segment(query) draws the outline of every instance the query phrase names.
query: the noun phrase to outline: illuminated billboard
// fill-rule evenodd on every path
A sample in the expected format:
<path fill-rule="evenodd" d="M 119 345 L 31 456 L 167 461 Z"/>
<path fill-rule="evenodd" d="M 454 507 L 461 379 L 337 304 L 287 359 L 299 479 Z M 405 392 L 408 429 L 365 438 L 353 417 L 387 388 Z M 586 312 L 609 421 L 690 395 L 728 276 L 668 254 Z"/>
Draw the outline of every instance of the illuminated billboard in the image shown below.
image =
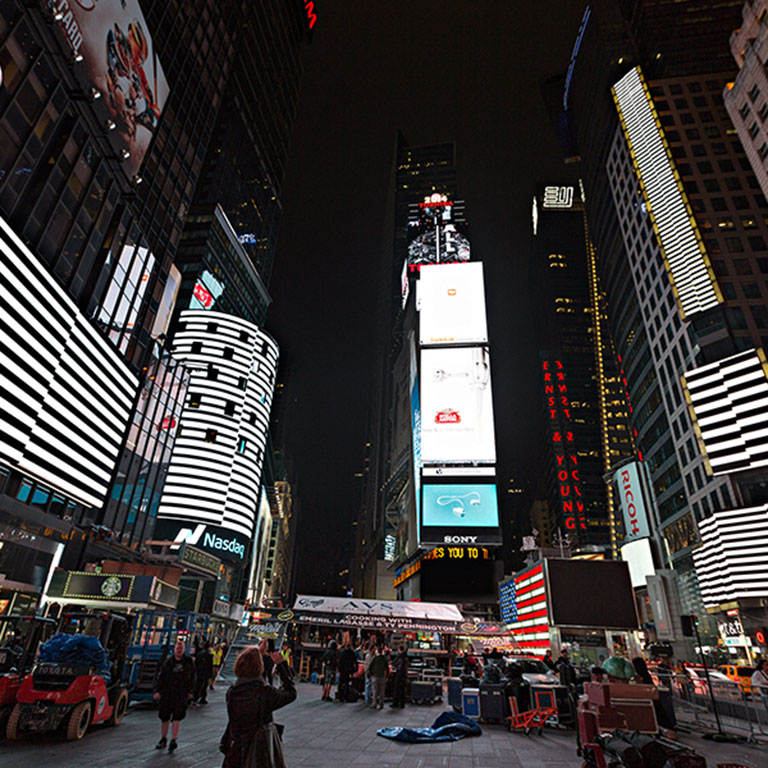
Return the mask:
<path fill-rule="evenodd" d="M 763 349 L 750 349 L 729 357 L 686 372 L 682 379 L 684 391 L 700 446 L 709 464 L 712 474 L 716 475 L 768 466 L 768 428 L 764 417 L 768 406 L 768 363 Z"/>
<path fill-rule="evenodd" d="M 97 331 L 36 257 L 0 217 L 0 268 L 5 279 L 0 331 L 0 461 L 36 479 L 88 507 L 101 507 L 106 499 L 140 382 L 104 336 Z"/>
<path fill-rule="evenodd" d="M 631 150 L 635 171 L 664 257 L 665 265 L 683 317 L 715 307 L 723 300 L 719 289 L 692 210 L 684 191 L 651 96 L 640 68 L 632 69 L 613 86 L 612 92 L 626 140 Z"/>
<path fill-rule="evenodd" d="M 482 344 L 488 342 L 483 271 L 483 265 L 479 262 L 431 265 L 422 268 L 417 286 L 420 310 L 420 342 L 422 346 L 449 344 Z"/>
<path fill-rule="evenodd" d="M 138 0 L 53 0 L 51 5 L 54 17 L 74 57 L 73 67 L 76 75 L 93 101 L 95 111 L 103 121 L 113 147 L 124 160 L 124 168 L 129 177 L 137 173 L 156 129 L 169 92 L 169 88 L 141 10 Z"/>
<path fill-rule="evenodd" d="M 423 464 L 448 463 L 470 463 L 493 464 L 496 458 L 489 356 L 488 348 L 478 346 L 466 348 L 445 348 L 423 349 L 421 353 L 421 458 Z"/>
<path fill-rule="evenodd" d="M 627 543 L 650 536 L 649 520 L 642 483 L 645 479 L 640 475 L 643 470 L 639 462 L 633 462 L 619 468 L 614 474 L 613 478 L 619 495 L 624 521 L 624 543 Z"/>
<path fill-rule="evenodd" d="M 491 527 L 498 526 L 498 508 L 496 488 L 495 484 L 453 484 L 439 485 L 425 484 L 423 488 L 423 522 L 424 526 L 447 527 Z"/>
<path fill-rule="evenodd" d="M 420 543 L 425 544 L 446 544 L 491 545 L 502 543 L 499 525 L 497 491 L 494 483 L 472 483 L 460 484 L 424 483 L 422 487 L 422 514 L 420 530 Z"/>

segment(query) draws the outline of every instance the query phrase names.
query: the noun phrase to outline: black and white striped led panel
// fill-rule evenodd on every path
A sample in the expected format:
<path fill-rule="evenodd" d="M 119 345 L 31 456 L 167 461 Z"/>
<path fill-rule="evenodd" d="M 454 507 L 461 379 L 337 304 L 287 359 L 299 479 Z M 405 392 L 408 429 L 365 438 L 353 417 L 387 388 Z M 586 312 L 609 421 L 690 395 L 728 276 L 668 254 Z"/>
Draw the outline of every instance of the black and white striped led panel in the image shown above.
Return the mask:
<path fill-rule="evenodd" d="M 768 573 L 766 569 L 766 552 L 768 548 L 768 505 L 757 507 L 715 512 L 712 516 L 698 523 L 702 546 L 693 552 L 693 558 L 703 600 L 706 606 L 713 606 L 741 599 L 768 597 Z"/>
<path fill-rule="evenodd" d="M 714 307 L 722 300 L 693 215 L 676 177 L 672 158 L 665 144 L 663 130 L 657 119 L 652 100 L 639 68 L 634 68 L 613 86 L 614 99 L 635 166 L 635 171 L 641 184 L 667 266 L 668 271 L 684 316 Z"/>
<path fill-rule="evenodd" d="M 14 467 L 87 506 L 100 506 L 105 499 L 139 382 L 109 343 L 101 336 L 4 220 L 0 217 L 0 279 L 2 303 L 0 314 L 0 458 Z"/>
<path fill-rule="evenodd" d="M 158 519 L 216 526 L 251 538 L 255 526 L 262 470 L 269 427 L 269 415 L 274 392 L 279 353 L 276 341 L 255 323 L 212 310 L 184 310 L 180 316 L 180 327 L 173 339 L 174 356 L 185 364 L 190 374 L 188 395 L 180 420 L 180 431 L 174 446 L 158 511 Z"/>
<path fill-rule="evenodd" d="M 768 371 L 763 351 L 752 349 L 690 371 L 683 376 L 683 385 L 713 473 L 716 475 L 768 465 Z"/>

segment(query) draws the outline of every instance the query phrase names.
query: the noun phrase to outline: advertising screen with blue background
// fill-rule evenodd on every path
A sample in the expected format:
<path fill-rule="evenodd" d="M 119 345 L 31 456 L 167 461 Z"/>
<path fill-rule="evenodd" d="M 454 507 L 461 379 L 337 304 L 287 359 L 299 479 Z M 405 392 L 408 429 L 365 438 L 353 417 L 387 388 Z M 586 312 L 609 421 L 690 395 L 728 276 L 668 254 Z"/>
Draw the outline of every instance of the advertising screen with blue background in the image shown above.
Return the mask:
<path fill-rule="evenodd" d="M 423 489 L 423 526 L 446 528 L 463 527 L 472 528 L 499 527 L 498 514 L 497 493 L 495 484 L 424 484 Z"/>

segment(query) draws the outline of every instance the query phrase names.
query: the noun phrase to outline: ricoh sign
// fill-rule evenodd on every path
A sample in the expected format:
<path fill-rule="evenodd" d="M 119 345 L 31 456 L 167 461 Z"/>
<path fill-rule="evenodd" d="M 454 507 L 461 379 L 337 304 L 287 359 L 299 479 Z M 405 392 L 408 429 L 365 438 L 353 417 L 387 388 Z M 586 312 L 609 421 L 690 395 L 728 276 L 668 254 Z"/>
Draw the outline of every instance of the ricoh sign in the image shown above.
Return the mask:
<path fill-rule="evenodd" d="M 614 474 L 614 480 L 619 496 L 622 509 L 625 529 L 624 543 L 651 536 L 642 486 L 641 470 L 639 462 L 633 462 L 618 469 Z"/>

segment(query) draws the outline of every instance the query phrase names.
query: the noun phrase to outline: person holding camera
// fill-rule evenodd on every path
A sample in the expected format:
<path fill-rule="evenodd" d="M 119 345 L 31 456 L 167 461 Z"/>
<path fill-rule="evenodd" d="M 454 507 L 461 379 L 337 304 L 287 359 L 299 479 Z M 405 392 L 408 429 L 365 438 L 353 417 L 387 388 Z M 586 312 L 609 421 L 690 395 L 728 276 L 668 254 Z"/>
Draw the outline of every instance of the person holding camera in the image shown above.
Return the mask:
<path fill-rule="evenodd" d="M 266 640 L 261 645 L 247 647 L 238 656 L 234 666 L 236 680 L 226 693 L 228 724 L 220 743 L 220 750 L 225 756 L 223 768 L 285 768 L 280 728 L 273 721 L 273 712 L 295 700 L 297 693 L 289 667 L 280 652 L 269 653 L 274 665 L 274 674 L 281 680 L 281 688 L 270 686 L 263 680 L 264 656 L 268 654 Z"/>

